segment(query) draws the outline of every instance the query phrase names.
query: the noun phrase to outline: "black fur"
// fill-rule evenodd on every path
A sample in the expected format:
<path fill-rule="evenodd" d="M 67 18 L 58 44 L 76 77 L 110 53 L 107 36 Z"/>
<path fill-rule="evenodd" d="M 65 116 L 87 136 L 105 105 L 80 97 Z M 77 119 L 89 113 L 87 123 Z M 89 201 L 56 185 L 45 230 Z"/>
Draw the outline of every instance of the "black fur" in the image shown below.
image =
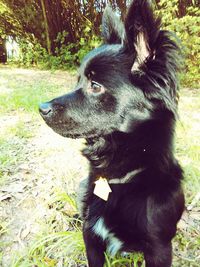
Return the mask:
<path fill-rule="evenodd" d="M 104 261 L 104 253 L 109 242 L 108 235 L 104 239 L 95 233 L 94 226 L 99 218 L 103 219 L 104 225 L 121 244 L 120 251 L 143 251 L 147 267 L 171 267 L 172 255 L 171 240 L 175 236 L 177 223 L 181 216 L 184 208 L 184 198 L 181 187 L 182 171 L 174 156 L 173 147 L 174 130 L 177 113 L 177 73 L 179 62 L 179 49 L 169 32 L 160 30 L 160 20 L 155 18 L 148 0 L 135 0 L 131 5 L 124 25 L 108 6 L 106 10 L 103 19 L 102 29 L 104 44 L 90 52 L 85 58 L 79 70 L 79 78 L 74 92 L 40 105 L 40 111 L 47 124 L 60 134 L 67 137 L 76 138 L 82 137 L 86 139 L 86 146 L 82 153 L 90 161 L 90 170 L 89 177 L 84 186 L 84 193 L 82 197 L 82 214 L 84 222 L 83 232 L 89 267 L 103 267 Z M 116 178 L 124 178 L 127 174 L 139 168 L 144 168 L 129 183 L 121 184 L 109 184 L 112 190 L 107 202 L 93 194 L 94 182 L 101 176 L 108 180 Z"/>

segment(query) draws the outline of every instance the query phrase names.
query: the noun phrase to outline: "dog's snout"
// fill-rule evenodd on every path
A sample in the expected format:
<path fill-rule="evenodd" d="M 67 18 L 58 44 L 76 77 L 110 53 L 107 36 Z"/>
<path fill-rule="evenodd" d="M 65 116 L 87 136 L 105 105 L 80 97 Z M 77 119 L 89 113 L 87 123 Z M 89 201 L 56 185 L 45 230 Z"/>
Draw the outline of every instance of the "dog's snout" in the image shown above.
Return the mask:
<path fill-rule="evenodd" d="M 51 112 L 52 114 L 53 109 L 52 104 L 49 102 L 45 102 L 47 103 L 41 103 L 39 106 L 39 112 L 40 112 L 42 116 L 46 116 L 50 114 Z"/>

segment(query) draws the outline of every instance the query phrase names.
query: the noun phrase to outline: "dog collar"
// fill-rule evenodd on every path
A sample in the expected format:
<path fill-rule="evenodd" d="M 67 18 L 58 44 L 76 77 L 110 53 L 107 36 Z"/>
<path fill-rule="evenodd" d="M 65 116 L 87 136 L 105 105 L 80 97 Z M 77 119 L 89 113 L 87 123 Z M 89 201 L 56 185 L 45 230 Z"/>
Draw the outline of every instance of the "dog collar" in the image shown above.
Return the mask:
<path fill-rule="evenodd" d="M 100 177 L 95 183 L 95 185 L 93 193 L 97 196 L 106 201 L 108 200 L 109 195 L 112 191 L 109 184 L 125 184 L 130 182 L 136 175 L 144 170 L 144 168 L 141 168 L 134 170 L 130 172 L 123 178 L 118 178 L 107 180 L 106 178 Z"/>
<path fill-rule="evenodd" d="M 139 168 L 137 169 L 132 171 L 126 174 L 127 175 L 123 178 L 119 178 L 111 179 L 107 182 L 110 184 L 125 184 L 130 182 L 134 177 L 145 169 L 146 168 Z"/>

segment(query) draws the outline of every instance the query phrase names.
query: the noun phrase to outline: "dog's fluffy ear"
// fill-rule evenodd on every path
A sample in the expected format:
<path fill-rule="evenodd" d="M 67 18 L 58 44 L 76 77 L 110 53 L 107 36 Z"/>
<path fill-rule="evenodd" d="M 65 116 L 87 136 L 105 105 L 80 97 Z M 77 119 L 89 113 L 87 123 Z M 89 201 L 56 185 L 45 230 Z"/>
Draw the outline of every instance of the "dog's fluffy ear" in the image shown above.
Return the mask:
<path fill-rule="evenodd" d="M 121 44 L 124 36 L 124 32 L 125 32 L 124 26 L 119 16 L 118 16 L 113 12 L 112 8 L 108 5 L 105 9 L 102 19 L 102 36 L 105 44 Z"/>
<path fill-rule="evenodd" d="M 126 44 L 129 50 L 134 50 L 136 54 L 136 58 L 131 71 L 137 71 L 141 67 L 148 57 L 152 56 L 155 51 L 155 44 L 157 37 L 159 33 L 160 25 L 160 20 L 155 18 L 153 12 L 151 2 L 150 0 L 134 0 L 129 8 L 127 16 L 125 20 Z"/>

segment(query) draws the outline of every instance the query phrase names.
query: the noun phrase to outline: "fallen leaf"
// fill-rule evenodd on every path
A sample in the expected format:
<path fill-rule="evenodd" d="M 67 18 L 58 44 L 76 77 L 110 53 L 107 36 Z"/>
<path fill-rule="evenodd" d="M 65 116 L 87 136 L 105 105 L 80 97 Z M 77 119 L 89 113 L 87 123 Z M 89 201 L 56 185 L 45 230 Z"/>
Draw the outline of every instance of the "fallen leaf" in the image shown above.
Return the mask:
<path fill-rule="evenodd" d="M 30 232 L 31 226 L 30 224 L 26 224 L 25 228 L 22 230 L 20 234 L 20 238 L 23 240 L 28 236 Z"/>
<path fill-rule="evenodd" d="M 12 198 L 12 195 L 10 194 L 4 193 L 6 194 L 0 194 L 0 202 L 6 200 L 8 200 Z"/>

